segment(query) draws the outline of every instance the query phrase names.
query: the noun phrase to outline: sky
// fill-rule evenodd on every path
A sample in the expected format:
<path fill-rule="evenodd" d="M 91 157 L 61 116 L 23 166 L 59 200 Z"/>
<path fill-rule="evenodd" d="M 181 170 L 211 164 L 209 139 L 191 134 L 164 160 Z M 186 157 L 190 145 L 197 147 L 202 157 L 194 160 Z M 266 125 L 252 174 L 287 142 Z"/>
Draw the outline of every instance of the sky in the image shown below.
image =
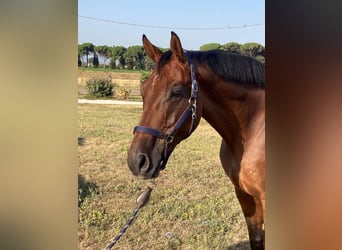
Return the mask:
<path fill-rule="evenodd" d="M 135 0 L 78 0 L 78 43 L 91 42 L 96 46 L 100 45 L 115 46 L 122 46 L 127 47 L 137 45 L 142 45 L 142 35 L 145 34 L 152 43 L 159 47 L 166 48 L 170 48 L 170 39 L 171 31 L 176 32 L 180 39 L 184 49 L 193 50 L 199 50 L 202 45 L 209 43 L 215 43 L 224 44 L 230 42 L 236 42 L 242 44 L 249 42 L 256 42 L 265 46 L 265 0 L 213 0 L 209 1 L 193 0 L 147 0 L 143 1 Z"/>

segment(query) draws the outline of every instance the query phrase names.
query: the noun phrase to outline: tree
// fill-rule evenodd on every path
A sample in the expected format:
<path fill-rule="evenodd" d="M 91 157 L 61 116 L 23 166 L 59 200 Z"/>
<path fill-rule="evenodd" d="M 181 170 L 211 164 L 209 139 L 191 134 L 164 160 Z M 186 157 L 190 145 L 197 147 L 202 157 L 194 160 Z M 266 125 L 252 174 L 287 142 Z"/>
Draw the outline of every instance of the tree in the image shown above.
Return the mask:
<path fill-rule="evenodd" d="M 137 46 L 133 46 L 129 47 L 124 55 L 125 62 L 128 69 L 144 69 L 144 59 L 146 56 L 143 46 L 135 45 Z"/>
<path fill-rule="evenodd" d="M 90 63 L 93 63 L 94 68 L 98 66 L 98 57 L 101 57 L 104 63 L 104 69 L 110 59 L 110 67 L 115 68 L 140 69 L 149 70 L 153 69 L 154 65 L 153 61 L 147 57 L 143 47 L 138 45 L 127 48 L 120 46 L 107 47 L 107 45 L 95 46 L 91 43 L 78 44 L 78 65 L 85 65 L 89 67 Z M 230 42 L 223 45 L 216 43 L 211 43 L 205 44 L 200 47 L 200 51 L 215 50 L 222 50 L 254 57 L 260 61 L 265 62 L 265 47 L 257 43 L 253 42 L 242 44 L 235 42 Z M 159 48 L 163 53 L 169 49 Z"/>
<path fill-rule="evenodd" d="M 78 44 L 78 67 L 82 66 L 82 58 L 81 49 L 81 45 Z"/>
<path fill-rule="evenodd" d="M 79 49 L 81 56 L 86 56 L 86 65 L 89 66 L 89 54 L 94 51 L 95 46 L 91 43 L 84 43 L 82 44 L 81 44 Z"/>
<path fill-rule="evenodd" d="M 228 43 L 227 43 L 222 46 L 224 50 L 234 53 L 241 53 L 241 45 L 239 43 L 235 42 L 230 42 Z"/>
<path fill-rule="evenodd" d="M 155 64 L 149 57 L 145 55 L 144 58 L 144 70 L 152 70 Z"/>
<path fill-rule="evenodd" d="M 81 67 L 82 65 L 81 57 L 79 53 L 78 54 L 78 67 Z"/>
<path fill-rule="evenodd" d="M 126 53 L 127 49 L 125 47 L 121 46 L 113 46 L 111 49 L 111 68 L 116 68 L 116 63 L 118 62 L 119 69 L 120 68 L 124 68 L 125 66 L 125 61 L 124 54 Z"/>
<path fill-rule="evenodd" d="M 200 47 L 200 51 L 204 51 L 213 50 L 221 49 L 222 48 L 221 44 L 217 43 L 207 43 L 209 44 L 205 44 Z"/>
<path fill-rule="evenodd" d="M 94 50 L 93 54 L 94 52 L 93 61 L 93 67 L 98 68 L 99 64 L 98 56 L 96 52 Z"/>
<path fill-rule="evenodd" d="M 241 46 L 241 50 L 242 54 L 249 56 L 255 57 L 259 55 L 264 55 L 265 53 L 265 48 L 261 45 L 257 43 L 253 42 L 248 42 L 250 43 L 246 43 L 242 45 Z"/>
<path fill-rule="evenodd" d="M 265 57 L 261 55 L 259 55 L 255 57 L 256 59 L 263 63 L 265 63 Z"/>
<path fill-rule="evenodd" d="M 81 60 L 81 65 L 80 65 L 81 67 L 83 63 L 83 65 L 85 64 L 84 59 L 84 57 L 86 53 L 82 45 L 78 44 L 78 56 L 79 60 L 78 64 Z"/>
<path fill-rule="evenodd" d="M 111 58 L 112 54 L 112 49 L 109 47 L 105 45 L 101 46 L 96 46 L 95 48 L 95 52 L 98 53 L 98 54 L 102 59 L 104 63 L 104 68 L 106 67 L 107 61 Z"/>

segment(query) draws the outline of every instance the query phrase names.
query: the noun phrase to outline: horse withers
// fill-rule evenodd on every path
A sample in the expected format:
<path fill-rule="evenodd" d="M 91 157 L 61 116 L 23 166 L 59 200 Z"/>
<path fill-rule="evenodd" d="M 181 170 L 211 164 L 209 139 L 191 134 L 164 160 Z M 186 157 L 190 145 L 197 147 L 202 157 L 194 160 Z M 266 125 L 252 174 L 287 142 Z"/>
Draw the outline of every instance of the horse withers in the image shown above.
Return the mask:
<path fill-rule="evenodd" d="M 220 154 L 222 166 L 234 185 L 235 191 L 247 223 L 251 249 L 264 249 L 265 239 L 264 223 L 265 213 L 265 87 L 264 64 L 250 57 L 218 50 L 210 51 L 184 51 L 179 38 L 173 31 L 171 35 L 170 50 L 163 52 L 154 45 L 143 35 L 143 45 L 147 55 L 156 63 L 151 75 L 141 86 L 141 92 L 143 99 L 143 110 L 139 125 L 134 128 L 134 136 L 128 154 L 128 165 L 134 175 L 145 179 L 156 178 L 161 170 L 165 168 L 170 155 L 178 143 L 187 138 L 197 127 L 202 116 L 221 135 L 222 139 Z"/>

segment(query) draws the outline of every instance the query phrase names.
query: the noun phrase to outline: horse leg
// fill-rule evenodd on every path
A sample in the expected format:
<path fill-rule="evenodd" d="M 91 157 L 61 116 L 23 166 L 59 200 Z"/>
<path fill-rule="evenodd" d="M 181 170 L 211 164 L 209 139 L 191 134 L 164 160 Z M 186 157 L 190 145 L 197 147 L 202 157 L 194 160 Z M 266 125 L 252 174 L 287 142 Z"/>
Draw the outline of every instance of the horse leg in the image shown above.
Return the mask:
<path fill-rule="evenodd" d="M 242 155 L 238 156 L 234 156 L 229 146 L 228 146 L 223 139 L 221 146 L 220 153 L 220 157 L 223 168 L 233 183 L 235 187 L 235 191 L 244 215 L 245 216 L 249 234 L 250 243 L 252 250 L 264 250 L 264 242 L 265 234 L 263 229 L 264 217 L 265 206 L 264 197 L 260 197 L 260 199 L 257 199 L 245 192 L 239 188 L 239 182 L 240 164 Z"/>
<path fill-rule="evenodd" d="M 248 229 L 251 248 L 253 250 L 265 250 L 264 242 L 265 238 L 265 233 L 263 228 L 264 218 L 264 212 L 263 208 L 264 204 L 261 200 L 254 198 L 242 190 L 235 186 L 235 191 L 240 204 L 243 211 L 244 216 L 245 216 Z"/>

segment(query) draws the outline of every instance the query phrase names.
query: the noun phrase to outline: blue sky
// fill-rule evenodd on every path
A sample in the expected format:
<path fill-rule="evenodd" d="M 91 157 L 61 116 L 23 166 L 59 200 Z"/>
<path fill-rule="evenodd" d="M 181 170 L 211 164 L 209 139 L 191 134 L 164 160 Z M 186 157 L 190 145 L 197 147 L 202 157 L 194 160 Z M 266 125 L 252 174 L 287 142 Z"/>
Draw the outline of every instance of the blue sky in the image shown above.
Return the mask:
<path fill-rule="evenodd" d="M 248 42 L 255 42 L 265 45 L 265 2 L 260 0 L 213 0 L 209 1 L 191 0 L 147 0 L 143 1 L 135 0 L 78 0 L 78 43 L 90 42 L 95 45 L 122 46 L 127 47 L 135 45 L 142 45 L 141 39 L 142 34 L 146 34 L 150 41 L 157 46 L 165 48 L 169 48 L 170 38 L 171 31 L 175 31 L 180 38 L 184 49 L 197 50 L 203 45 L 209 43 L 217 43 L 224 44 L 230 42 L 237 42 L 241 44 Z M 87 19 L 80 16 L 132 24 L 152 26 L 172 27 L 166 29 L 145 27 L 121 24 Z M 208 30 L 190 30 L 186 28 L 213 28 L 232 27 L 256 24 L 261 24 L 261 25 L 239 28 Z"/>

